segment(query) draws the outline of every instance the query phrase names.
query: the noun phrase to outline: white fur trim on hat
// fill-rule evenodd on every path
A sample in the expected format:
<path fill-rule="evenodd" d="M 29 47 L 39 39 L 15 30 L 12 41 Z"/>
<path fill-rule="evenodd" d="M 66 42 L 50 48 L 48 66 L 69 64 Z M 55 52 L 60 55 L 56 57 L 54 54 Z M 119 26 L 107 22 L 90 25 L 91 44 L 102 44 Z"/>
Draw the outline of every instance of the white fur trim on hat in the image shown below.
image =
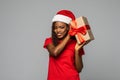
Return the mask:
<path fill-rule="evenodd" d="M 55 15 L 52 21 L 52 22 L 59 21 L 69 24 L 72 19 L 69 17 L 62 15 L 58 14 L 56 15 Z"/>

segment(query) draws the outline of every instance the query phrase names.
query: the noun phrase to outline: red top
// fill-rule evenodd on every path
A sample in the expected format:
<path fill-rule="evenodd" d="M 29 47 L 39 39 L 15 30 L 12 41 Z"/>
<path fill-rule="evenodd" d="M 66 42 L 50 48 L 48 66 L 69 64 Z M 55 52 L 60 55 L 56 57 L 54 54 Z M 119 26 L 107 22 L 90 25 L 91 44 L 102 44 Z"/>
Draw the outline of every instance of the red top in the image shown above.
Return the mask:
<path fill-rule="evenodd" d="M 49 56 L 49 63 L 48 72 L 48 76 L 47 80 L 80 80 L 79 74 L 75 68 L 74 61 L 75 63 L 74 54 L 74 49 L 76 42 L 76 40 L 72 40 L 72 38 L 67 44 L 65 48 L 59 56 L 55 58 L 56 57 Z M 52 38 L 46 38 L 44 45 L 44 47 L 45 49 L 47 45 L 51 43 L 52 43 Z M 84 50 L 82 48 L 80 51 L 80 55 L 83 55 L 84 54 Z"/>

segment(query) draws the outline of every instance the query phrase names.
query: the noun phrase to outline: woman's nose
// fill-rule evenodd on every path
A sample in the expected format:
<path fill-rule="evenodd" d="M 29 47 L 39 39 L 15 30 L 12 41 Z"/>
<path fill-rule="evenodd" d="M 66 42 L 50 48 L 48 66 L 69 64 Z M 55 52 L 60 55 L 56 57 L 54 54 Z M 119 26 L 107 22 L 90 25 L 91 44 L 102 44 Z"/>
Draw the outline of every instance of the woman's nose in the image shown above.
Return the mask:
<path fill-rule="evenodd" d="M 60 32 L 60 29 L 58 27 L 57 32 Z"/>

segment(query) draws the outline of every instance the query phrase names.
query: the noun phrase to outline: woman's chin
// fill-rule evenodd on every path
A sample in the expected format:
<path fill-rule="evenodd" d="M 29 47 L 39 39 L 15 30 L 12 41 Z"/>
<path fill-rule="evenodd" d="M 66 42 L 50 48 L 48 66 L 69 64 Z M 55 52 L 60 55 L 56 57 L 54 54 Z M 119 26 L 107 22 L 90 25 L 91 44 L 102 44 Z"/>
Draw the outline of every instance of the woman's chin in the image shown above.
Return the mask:
<path fill-rule="evenodd" d="M 62 36 L 57 38 L 60 40 L 61 40 L 65 38 L 65 36 Z"/>
<path fill-rule="evenodd" d="M 58 39 L 63 39 L 63 36 L 58 36 Z"/>
<path fill-rule="evenodd" d="M 58 37 L 59 40 L 60 38 L 60 40 L 64 38 L 62 37 Z"/>

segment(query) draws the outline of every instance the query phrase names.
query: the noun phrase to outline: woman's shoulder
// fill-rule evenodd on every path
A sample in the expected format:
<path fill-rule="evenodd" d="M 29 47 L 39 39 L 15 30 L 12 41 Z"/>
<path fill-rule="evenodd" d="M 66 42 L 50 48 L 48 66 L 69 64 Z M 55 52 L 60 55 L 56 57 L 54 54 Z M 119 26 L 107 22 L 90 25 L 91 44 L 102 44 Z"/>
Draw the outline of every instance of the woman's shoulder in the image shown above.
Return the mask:
<path fill-rule="evenodd" d="M 76 40 L 75 39 L 71 39 L 69 40 L 67 45 L 70 46 L 75 46 L 76 42 Z"/>
<path fill-rule="evenodd" d="M 46 39 L 45 37 L 44 46 L 43 45 L 44 49 L 48 44 L 52 43 L 52 38 L 51 37 L 47 37 Z"/>
<path fill-rule="evenodd" d="M 48 40 L 46 41 L 51 40 L 52 40 L 52 37 L 47 37 L 46 36 L 45 41 Z"/>
<path fill-rule="evenodd" d="M 77 42 L 76 39 L 70 39 L 71 44 L 72 43 L 76 43 Z"/>

